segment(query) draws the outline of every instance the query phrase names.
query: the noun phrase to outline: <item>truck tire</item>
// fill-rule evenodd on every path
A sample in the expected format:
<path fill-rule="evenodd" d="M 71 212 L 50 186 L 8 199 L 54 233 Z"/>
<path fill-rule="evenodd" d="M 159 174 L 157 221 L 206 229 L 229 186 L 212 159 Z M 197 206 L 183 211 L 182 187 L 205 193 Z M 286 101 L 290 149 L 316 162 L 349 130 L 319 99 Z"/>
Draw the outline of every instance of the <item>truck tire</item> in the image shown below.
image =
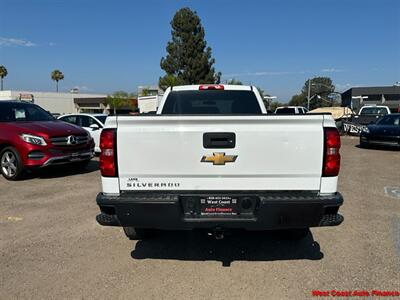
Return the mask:
<path fill-rule="evenodd" d="M 284 236 L 286 239 L 295 240 L 301 240 L 305 238 L 309 233 L 309 228 L 298 228 L 294 229 L 284 230 Z"/>
<path fill-rule="evenodd" d="M 20 179 L 22 177 L 24 170 L 23 164 L 19 154 L 17 150 L 13 147 L 5 147 L 0 153 L 0 170 L 4 178 L 8 180 L 13 181 Z"/>
<path fill-rule="evenodd" d="M 155 231 L 153 229 L 149 229 L 129 227 L 123 227 L 125 233 L 127 237 L 131 240 L 140 240 L 147 239 L 155 235 Z"/>

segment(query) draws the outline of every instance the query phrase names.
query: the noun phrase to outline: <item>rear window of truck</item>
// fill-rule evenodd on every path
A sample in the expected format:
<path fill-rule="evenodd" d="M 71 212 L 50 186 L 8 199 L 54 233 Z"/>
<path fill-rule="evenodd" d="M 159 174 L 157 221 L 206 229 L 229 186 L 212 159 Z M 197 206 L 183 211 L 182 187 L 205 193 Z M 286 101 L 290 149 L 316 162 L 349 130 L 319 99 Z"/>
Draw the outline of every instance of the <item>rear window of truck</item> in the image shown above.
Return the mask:
<path fill-rule="evenodd" d="M 250 91 L 224 90 L 192 90 L 190 91 L 171 91 L 168 96 L 162 111 L 162 114 L 205 114 L 209 115 L 220 114 L 262 114 L 262 112 L 254 92 Z"/>
<path fill-rule="evenodd" d="M 388 113 L 386 108 L 378 107 L 366 107 L 361 109 L 360 115 L 384 115 L 388 114 Z"/>

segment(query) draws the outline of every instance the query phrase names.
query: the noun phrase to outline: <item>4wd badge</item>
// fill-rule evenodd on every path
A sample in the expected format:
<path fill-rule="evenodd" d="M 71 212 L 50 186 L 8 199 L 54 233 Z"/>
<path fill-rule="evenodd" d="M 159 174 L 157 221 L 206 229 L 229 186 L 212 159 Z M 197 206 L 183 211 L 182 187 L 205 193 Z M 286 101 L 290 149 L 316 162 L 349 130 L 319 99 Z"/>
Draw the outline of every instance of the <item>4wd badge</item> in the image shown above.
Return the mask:
<path fill-rule="evenodd" d="M 204 155 L 201 160 L 201 162 L 212 162 L 214 166 L 215 165 L 225 165 L 225 163 L 231 162 L 235 162 L 238 156 L 236 155 L 225 155 L 225 153 L 223 152 L 214 152 L 213 155 Z"/>

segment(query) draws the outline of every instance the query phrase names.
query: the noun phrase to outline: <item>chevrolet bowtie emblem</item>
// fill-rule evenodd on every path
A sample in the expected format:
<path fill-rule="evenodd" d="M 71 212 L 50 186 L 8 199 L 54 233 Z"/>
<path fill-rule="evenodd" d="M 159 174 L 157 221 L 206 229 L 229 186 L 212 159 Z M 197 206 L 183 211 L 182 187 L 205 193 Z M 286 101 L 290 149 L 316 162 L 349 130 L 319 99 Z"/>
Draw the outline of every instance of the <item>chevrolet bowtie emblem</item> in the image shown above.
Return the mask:
<path fill-rule="evenodd" d="M 214 166 L 215 165 L 225 165 L 225 163 L 230 162 L 235 162 L 237 157 L 239 156 L 235 155 L 225 155 L 225 153 L 221 152 L 214 152 L 213 155 L 204 155 L 201 160 L 201 162 L 212 162 Z"/>

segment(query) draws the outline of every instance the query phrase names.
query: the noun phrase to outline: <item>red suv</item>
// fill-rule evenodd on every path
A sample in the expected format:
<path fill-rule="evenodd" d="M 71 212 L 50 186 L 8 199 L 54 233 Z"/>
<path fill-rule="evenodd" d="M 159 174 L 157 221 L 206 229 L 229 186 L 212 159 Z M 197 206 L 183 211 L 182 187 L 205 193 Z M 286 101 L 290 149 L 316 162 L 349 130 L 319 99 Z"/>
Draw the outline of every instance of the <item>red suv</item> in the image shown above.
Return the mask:
<path fill-rule="evenodd" d="M 30 103 L 18 101 L 0 101 L 0 169 L 3 176 L 9 180 L 15 180 L 21 177 L 26 169 L 36 168 L 59 164 L 72 163 L 76 165 L 84 167 L 93 157 L 94 149 L 94 143 L 88 132 L 78 126 L 59 121 L 54 118 L 47 112 L 40 107 Z"/>

